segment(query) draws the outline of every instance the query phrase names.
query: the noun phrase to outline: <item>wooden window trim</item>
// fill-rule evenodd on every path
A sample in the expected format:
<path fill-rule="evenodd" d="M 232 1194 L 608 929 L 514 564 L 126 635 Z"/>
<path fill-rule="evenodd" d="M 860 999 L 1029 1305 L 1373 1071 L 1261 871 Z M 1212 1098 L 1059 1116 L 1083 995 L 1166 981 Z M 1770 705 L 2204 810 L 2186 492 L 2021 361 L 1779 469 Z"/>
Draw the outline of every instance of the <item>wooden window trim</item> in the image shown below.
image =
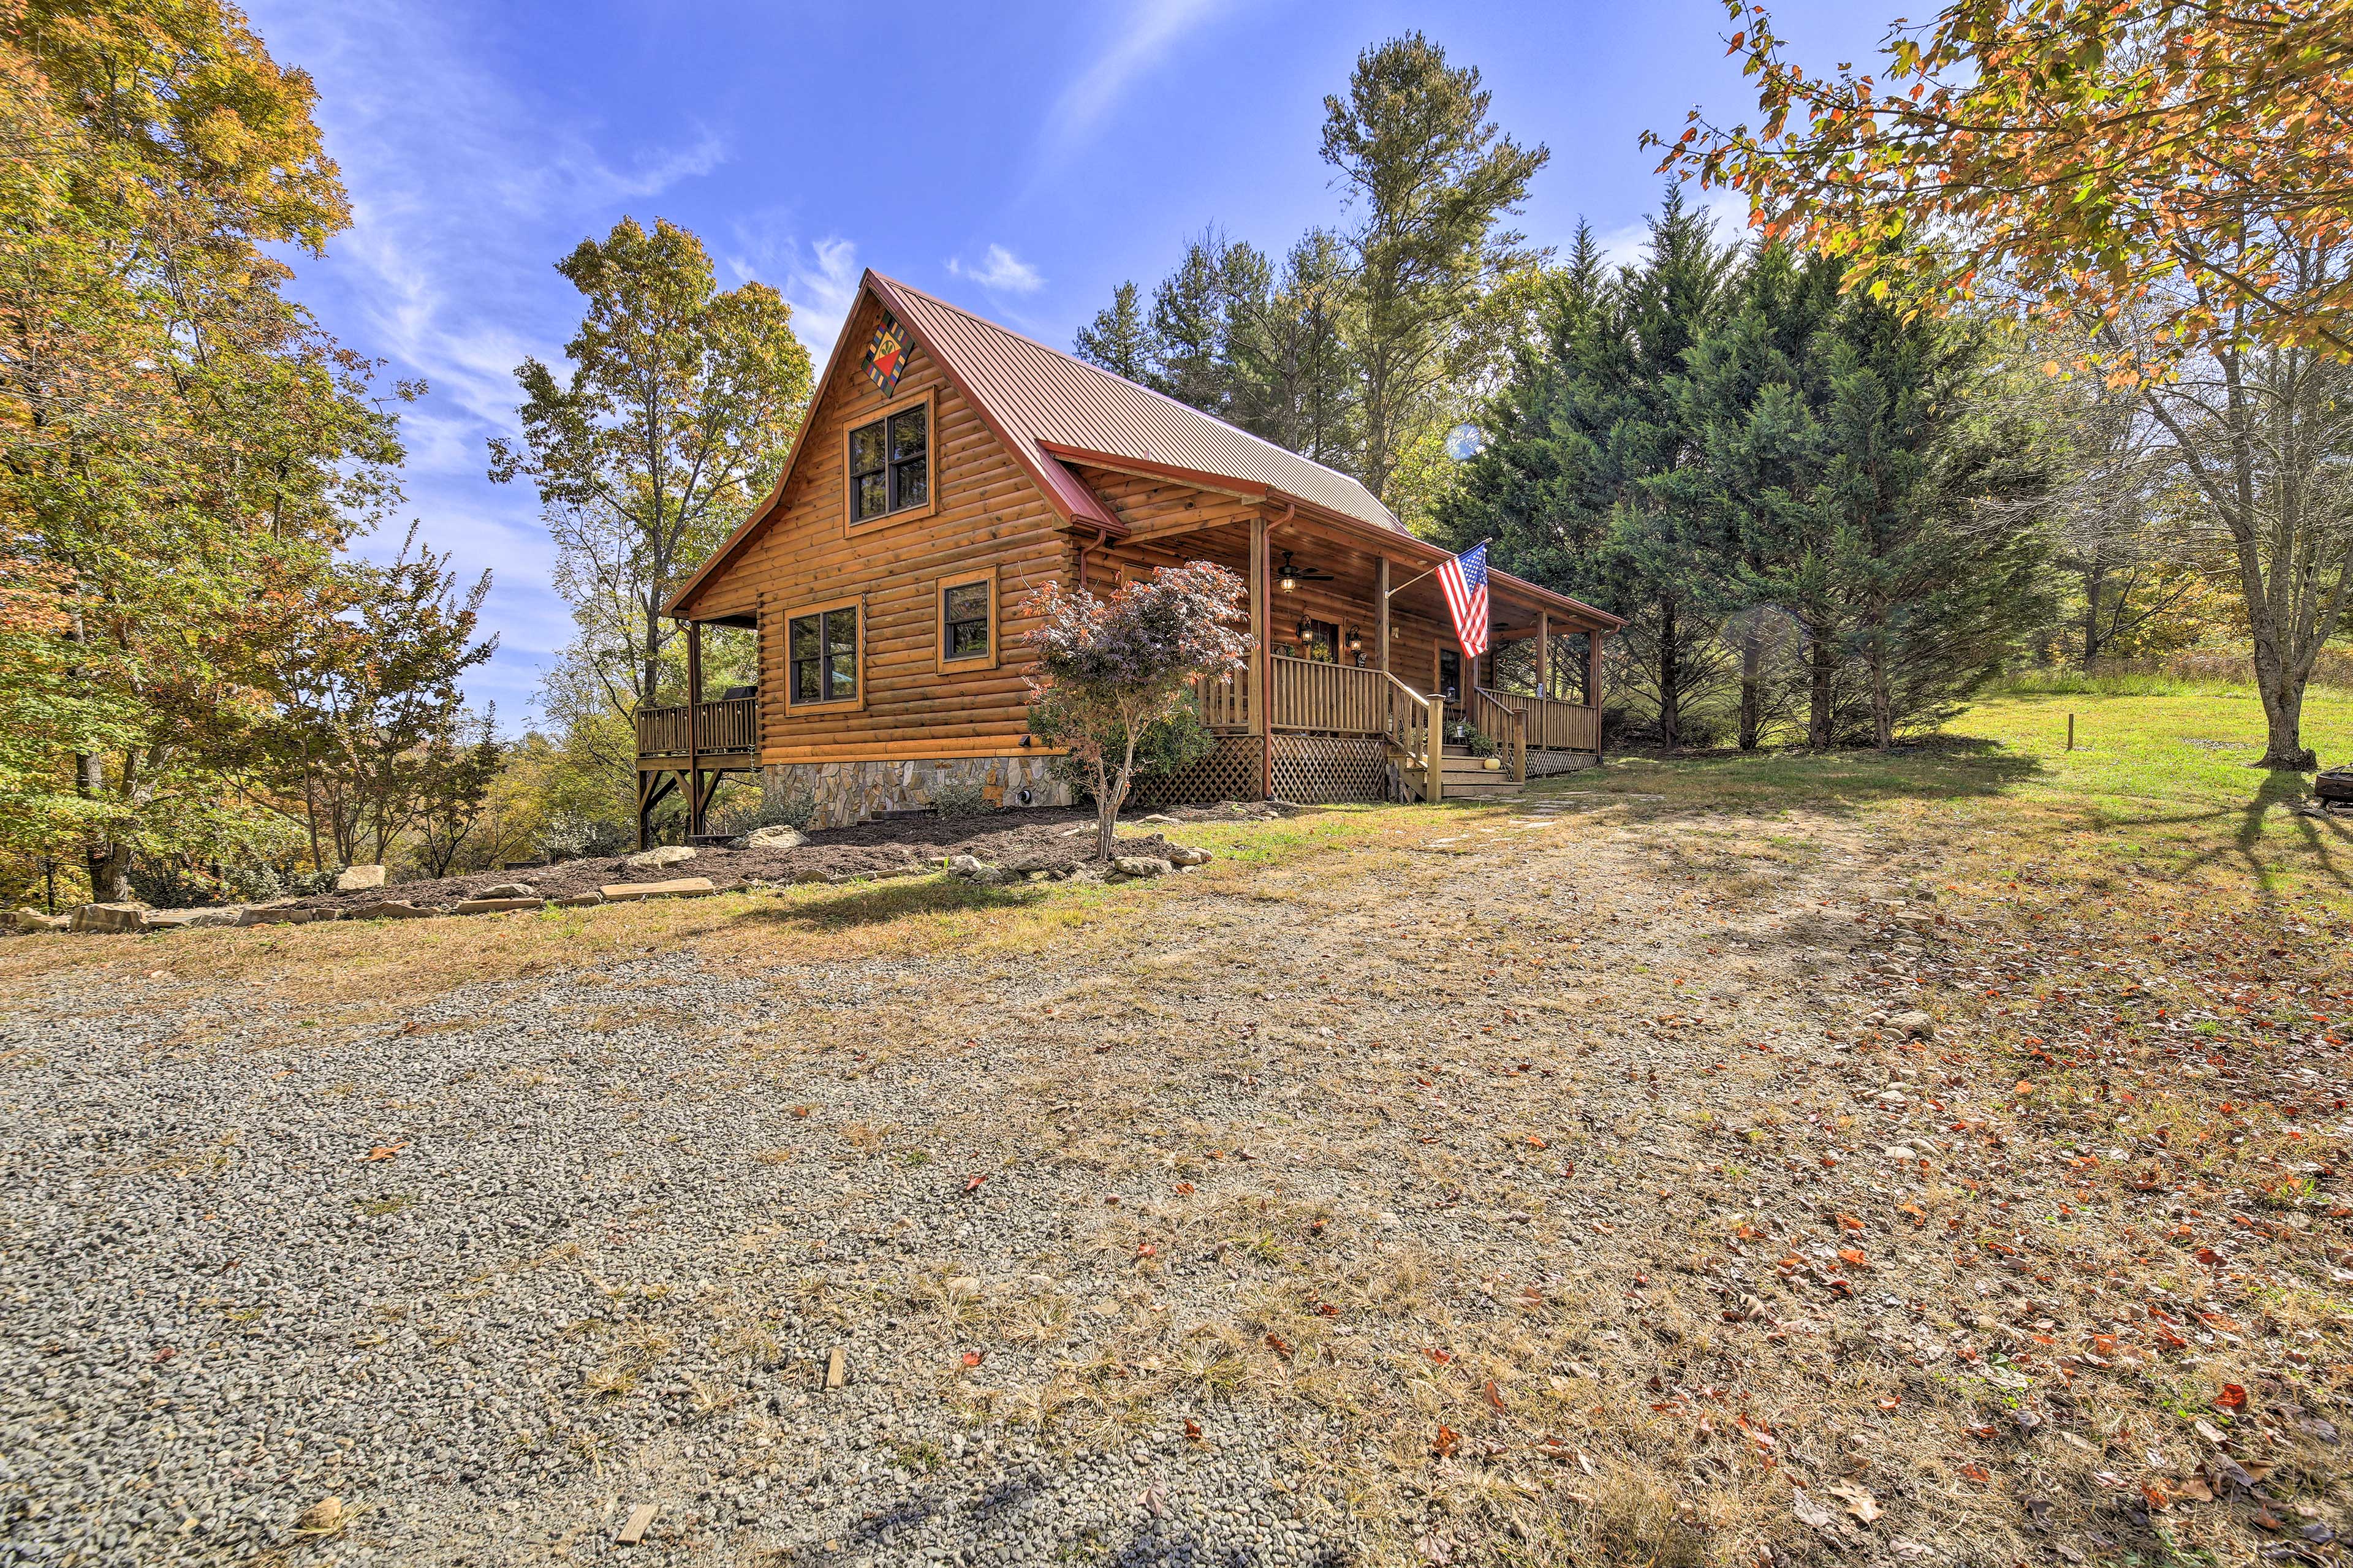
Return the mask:
<path fill-rule="evenodd" d="M 797 605 L 777 614 L 782 656 L 782 684 L 786 718 L 815 719 L 825 715 L 863 711 L 866 705 L 869 672 L 870 647 L 867 634 L 865 595 L 860 595 Z M 814 701 L 797 700 L 792 669 L 791 625 L 795 619 L 846 608 L 856 611 L 857 672 L 856 693 L 851 699 Z"/>
<path fill-rule="evenodd" d="M 936 673 L 944 674 L 997 669 L 1001 651 L 1001 610 L 997 568 L 993 565 L 941 578 L 934 584 L 934 629 Z M 947 655 L 948 642 L 946 601 L 949 589 L 985 582 L 989 591 L 987 653 L 952 660 Z"/>
<path fill-rule="evenodd" d="M 928 389 L 851 416 L 843 427 L 840 445 L 843 466 L 841 502 L 845 535 L 856 536 L 895 524 L 933 516 L 939 508 L 939 461 L 940 437 L 935 389 Z M 887 512 L 861 521 L 855 516 L 851 468 L 851 440 L 855 432 L 920 404 L 926 408 L 926 501 L 922 505 Z"/>

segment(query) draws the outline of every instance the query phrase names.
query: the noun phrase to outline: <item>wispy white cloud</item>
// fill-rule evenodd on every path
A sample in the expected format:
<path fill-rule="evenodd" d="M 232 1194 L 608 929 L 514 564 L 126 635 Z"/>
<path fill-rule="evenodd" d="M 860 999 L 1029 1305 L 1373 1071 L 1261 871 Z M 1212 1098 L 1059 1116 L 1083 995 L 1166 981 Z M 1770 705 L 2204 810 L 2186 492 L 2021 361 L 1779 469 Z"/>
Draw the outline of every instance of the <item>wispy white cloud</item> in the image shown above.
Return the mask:
<path fill-rule="evenodd" d="M 793 234 L 786 216 L 773 214 L 736 223 L 723 263 L 738 282 L 757 279 L 776 287 L 792 307 L 794 331 L 818 361 L 830 351 L 855 299 L 862 274 L 856 242 L 836 234 L 805 243 Z"/>
<path fill-rule="evenodd" d="M 1701 193 L 1695 187 L 1686 186 L 1686 199 L 1713 221 L 1717 244 L 1746 244 L 1752 237 L 1748 225 L 1748 199 L 1740 193 L 1722 188 Z M 1598 234 L 1595 239 L 1609 267 L 1641 265 L 1650 248 L 1651 215 Z"/>
<path fill-rule="evenodd" d="M 1075 76 L 1052 106 L 1045 121 L 1035 178 L 1044 178 L 1078 149 L 1131 85 L 1160 65 L 1187 38 L 1231 8 L 1233 0 L 1134 0 L 1100 53 Z"/>
<path fill-rule="evenodd" d="M 949 274 L 972 281 L 993 292 L 1031 294 L 1042 287 L 1044 279 L 1036 267 L 1019 258 L 1006 247 L 995 243 L 988 246 L 982 262 L 976 267 L 953 258 L 945 264 Z"/>
<path fill-rule="evenodd" d="M 648 201 L 721 165 L 728 154 L 723 139 L 692 124 L 660 143 L 614 157 L 593 142 L 586 127 L 563 122 L 488 75 L 468 47 L 465 17 L 430 4 L 394 5 L 385 0 L 322 6 L 290 0 L 252 0 L 256 22 L 280 59 L 306 68 L 321 83 L 319 115 L 353 199 L 353 226 L 332 243 L 326 261 L 298 263 L 297 290 L 353 348 L 390 360 L 393 374 L 424 377 L 431 392 L 402 413 L 410 509 L 438 547 L 451 548 L 468 575 L 490 567 L 496 580 L 488 615 L 503 637 L 500 655 L 469 684 L 476 700 L 495 699 L 509 720 L 526 712 L 542 668 L 574 632 L 567 607 L 550 588 L 551 552 L 531 487 L 488 484 L 486 440 L 516 430 L 514 369 L 528 356 L 556 363 L 571 323 L 569 291 L 551 287 L 550 265 L 585 237 L 610 224 L 622 204 Z M 398 530 L 362 548 L 396 548 Z"/>

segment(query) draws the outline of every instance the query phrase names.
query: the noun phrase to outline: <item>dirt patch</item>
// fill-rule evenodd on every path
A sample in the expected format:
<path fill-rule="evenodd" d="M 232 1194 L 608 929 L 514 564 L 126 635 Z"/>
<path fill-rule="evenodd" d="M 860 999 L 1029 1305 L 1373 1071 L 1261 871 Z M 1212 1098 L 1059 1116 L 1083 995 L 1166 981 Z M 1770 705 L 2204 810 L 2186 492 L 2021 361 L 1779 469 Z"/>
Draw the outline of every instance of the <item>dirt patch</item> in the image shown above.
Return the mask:
<path fill-rule="evenodd" d="M 1066 808 L 991 812 L 975 816 L 945 817 L 931 813 L 895 816 L 810 835 L 806 845 L 789 849 L 702 847 L 690 862 L 655 868 L 632 869 L 626 857 L 573 860 L 544 866 L 404 883 L 355 892 L 318 895 L 293 900 L 293 908 L 353 908 L 390 900 L 444 910 L 507 884 L 527 884 L 535 896 L 557 900 L 589 893 L 609 885 L 707 876 L 722 890 L 758 883 L 824 882 L 918 874 L 936 868 L 944 858 L 964 854 L 1018 873 L 1064 871 L 1092 858 L 1095 819 L 1091 810 Z M 1229 803 L 1123 819 L 1123 828 L 1178 822 L 1257 820 L 1298 809 L 1278 805 Z M 1117 841 L 1120 853 L 1165 857 L 1170 843 L 1160 831 L 1143 836 L 1124 833 Z"/>

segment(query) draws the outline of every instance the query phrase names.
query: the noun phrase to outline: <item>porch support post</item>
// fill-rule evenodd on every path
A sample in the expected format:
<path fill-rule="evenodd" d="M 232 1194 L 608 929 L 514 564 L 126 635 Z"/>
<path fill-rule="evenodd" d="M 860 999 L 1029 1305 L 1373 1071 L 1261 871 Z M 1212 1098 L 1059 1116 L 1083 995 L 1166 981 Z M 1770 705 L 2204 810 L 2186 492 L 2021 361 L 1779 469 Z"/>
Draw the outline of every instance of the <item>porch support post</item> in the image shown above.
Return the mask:
<path fill-rule="evenodd" d="M 1251 525 L 1250 596 L 1251 619 L 1250 686 L 1250 728 L 1260 738 L 1260 798 L 1271 798 L 1271 669 L 1269 657 L 1270 527 L 1262 511 L 1253 517 Z"/>
<path fill-rule="evenodd" d="M 687 773 L 688 817 L 686 832 L 689 839 L 702 833 L 701 773 L 699 759 L 698 710 L 702 700 L 701 622 L 691 620 L 687 621 L 688 679 L 687 732 Z"/>
<path fill-rule="evenodd" d="M 1606 633 L 1596 627 L 1588 633 L 1587 697 L 1594 713 L 1596 730 L 1595 738 L 1595 753 L 1598 765 L 1602 756 L 1601 732 L 1602 705 L 1601 674 L 1602 668 L 1602 644 Z"/>
<path fill-rule="evenodd" d="M 1541 699 L 1549 699 L 1552 694 L 1550 678 L 1550 641 L 1548 612 L 1540 611 L 1538 619 L 1535 682 L 1536 695 Z"/>
<path fill-rule="evenodd" d="M 1377 560 L 1377 584 L 1376 645 L 1377 668 L 1386 674 L 1390 668 L 1390 608 L 1389 605 L 1391 571 L 1389 560 L 1385 553 Z"/>

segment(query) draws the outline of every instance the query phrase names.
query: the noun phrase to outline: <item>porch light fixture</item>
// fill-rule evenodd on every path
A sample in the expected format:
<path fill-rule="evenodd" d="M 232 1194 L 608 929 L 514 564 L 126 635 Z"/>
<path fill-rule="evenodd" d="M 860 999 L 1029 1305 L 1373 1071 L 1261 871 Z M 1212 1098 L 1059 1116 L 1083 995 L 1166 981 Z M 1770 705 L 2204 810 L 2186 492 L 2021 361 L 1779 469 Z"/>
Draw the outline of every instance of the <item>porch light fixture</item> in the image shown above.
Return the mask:
<path fill-rule="evenodd" d="M 1298 566 L 1293 564 L 1291 552 L 1284 550 L 1276 580 L 1279 590 L 1285 593 L 1293 592 L 1303 582 L 1328 582 L 1336 580 L 1333 574 L 1311 566 Z"/>
<path fill-rule="evenodd" d="M 1290 593 L 1295 591 L 1298 585 L 1299 579 L 1291 563 L 1289 553 L 1285 552 L 1283 564 L 1278 578 L 1278 585 L 1280 592 Z"/>
<path fill-rule="evenodd" d="M 1303 616 L 1297 628 L 1300 639 L 1303 643 L 1312 640 L 1314 628 L 1314 623 L 1312 617 Z"/>
<path fill-rule="evenodd" d="M 1347 634 L 1347 647 L 1350 652 L 1361 652 L 1364 646 L 1363 637 L 1359 630 L 1352 626 Z"/>

